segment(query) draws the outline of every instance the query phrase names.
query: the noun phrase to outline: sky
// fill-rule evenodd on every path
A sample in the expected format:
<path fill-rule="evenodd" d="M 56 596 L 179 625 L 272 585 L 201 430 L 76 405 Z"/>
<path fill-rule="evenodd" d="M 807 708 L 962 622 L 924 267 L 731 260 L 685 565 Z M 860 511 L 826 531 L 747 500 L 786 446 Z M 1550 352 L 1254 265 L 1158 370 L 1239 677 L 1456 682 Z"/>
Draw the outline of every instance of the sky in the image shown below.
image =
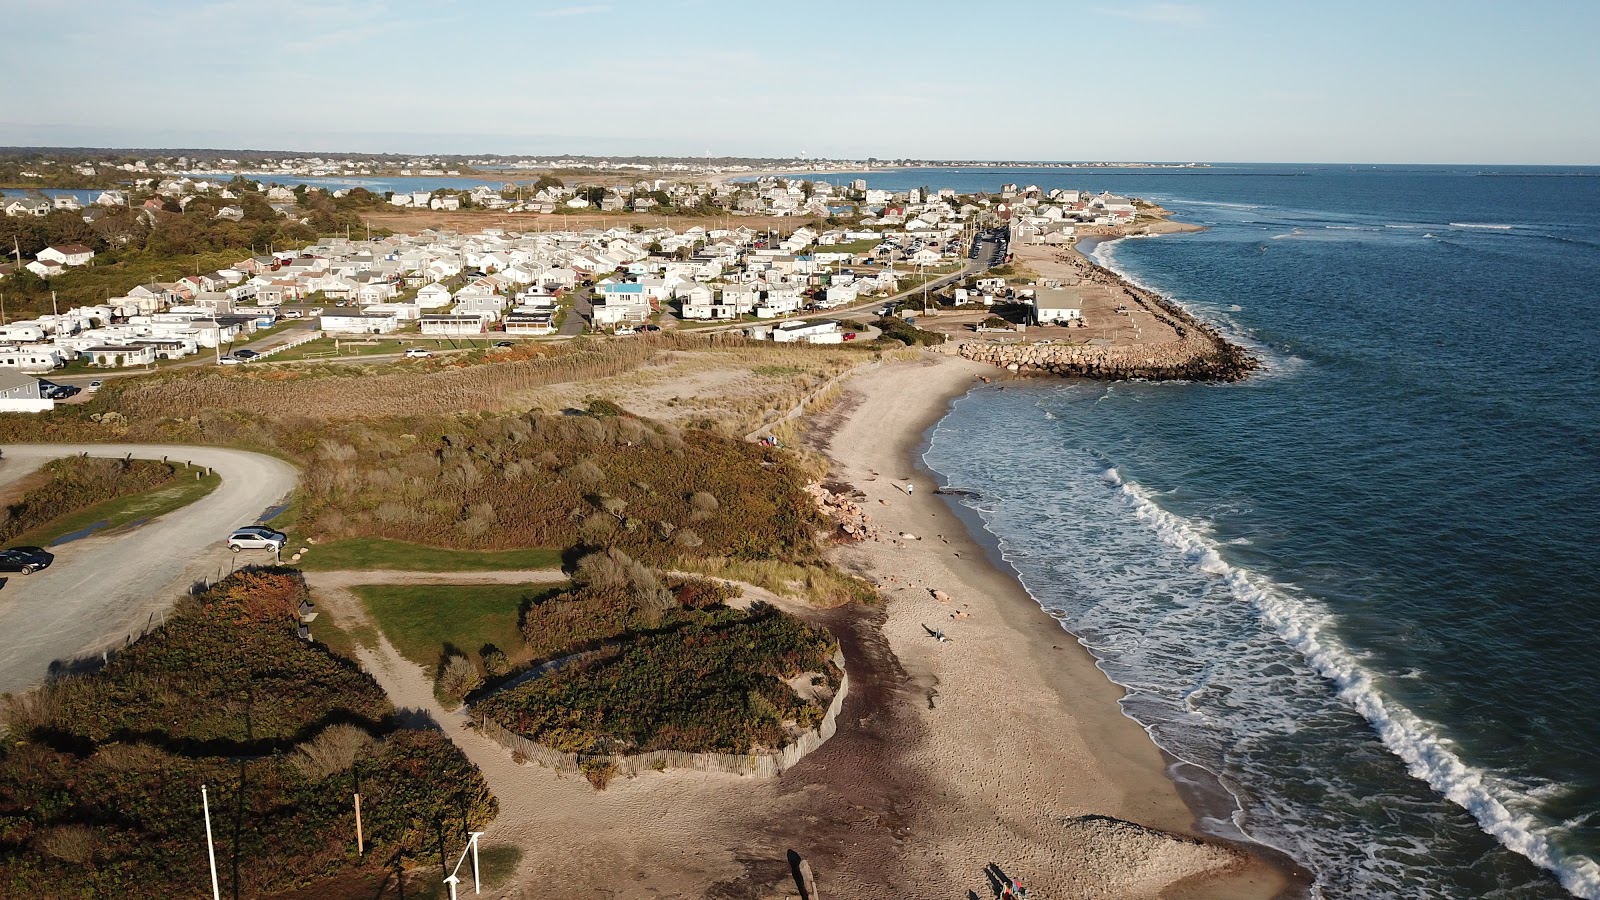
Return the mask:
<path fill-rule="evenodd" d="M 717 0 L 78 0 L 0 0 L 0 145 L 249 149 L 363 153 L 560 154 L 944 159 L 1520 164 L 1600 165 L 1600 52 L 1600 0 L 1349 0 L 1341 3 L 1270 0 L 1062 0 L 758 3 Z"/>

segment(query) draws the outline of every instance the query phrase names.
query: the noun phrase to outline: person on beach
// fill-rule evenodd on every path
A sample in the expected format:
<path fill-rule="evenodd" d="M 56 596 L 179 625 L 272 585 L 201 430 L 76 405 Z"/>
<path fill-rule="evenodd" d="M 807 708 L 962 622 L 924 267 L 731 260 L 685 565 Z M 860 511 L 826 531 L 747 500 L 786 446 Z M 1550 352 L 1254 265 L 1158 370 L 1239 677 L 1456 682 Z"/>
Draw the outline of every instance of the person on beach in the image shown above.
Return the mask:
<path fill-rule="evenodd" d="M 914 488 L 914 483 L 907 483 L 905 490 L 908 495 L 912 495 Z"/>

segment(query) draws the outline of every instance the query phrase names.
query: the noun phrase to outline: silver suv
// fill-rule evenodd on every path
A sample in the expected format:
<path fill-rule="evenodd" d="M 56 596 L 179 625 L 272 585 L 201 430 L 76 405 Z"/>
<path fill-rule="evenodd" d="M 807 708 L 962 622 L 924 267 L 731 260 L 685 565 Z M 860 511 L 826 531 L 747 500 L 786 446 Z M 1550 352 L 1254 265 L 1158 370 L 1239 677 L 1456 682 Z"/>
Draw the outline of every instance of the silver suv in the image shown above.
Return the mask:
<path fill-rule="evenodd" d="M 283 533 L 264 526 L 251 526 L 235 530 L 230 536 L 227 542 L 228 548 L 236 553 L 246 549 L 265 549 L 280 553 L 288 537 Z"/>

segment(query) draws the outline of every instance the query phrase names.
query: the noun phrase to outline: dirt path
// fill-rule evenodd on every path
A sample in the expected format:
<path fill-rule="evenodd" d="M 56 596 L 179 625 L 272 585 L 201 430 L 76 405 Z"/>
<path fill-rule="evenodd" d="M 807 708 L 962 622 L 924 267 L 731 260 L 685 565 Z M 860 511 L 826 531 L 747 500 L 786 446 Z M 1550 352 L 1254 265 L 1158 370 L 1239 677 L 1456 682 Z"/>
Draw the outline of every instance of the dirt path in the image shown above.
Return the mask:
<path fill-rule="evenodd" d="M 758 867 L 751 853 L 772 825 L 782 794 L 799 789 L 782 779 L 760 781 L 729 774 L 675 771 L 616 781 L 602 794 L 581 778 L 562 776 L 541 767 L 515 764 L 508 751 L 471 729 L 463 712 L 446 712 L 433 695 L 431 677 L 423 667 L 405 659 L 378 629 L 351 588 L 366 584 L 465 584 L 548 583 L 567 580 L 559 568 L 482 572 L 428 573 L 377 570 L 305 572 L 319 609 L 347 630 L 369 626 L 377 646 L 358 646 L 357 655 L 410 724 L 438 726 L 480 770 L 501 807 L 486 835 L 486 843 L 516 845 L 524 850 L 523 863 L 508 885 L 484 895 L 509 900 L 583 893 L 571 885 L 589 883 L 592 897 L 783 897 L 793 892 L 783 853 L 794 842 L 781 840 L 763 853 Z M 816 615 L 816 610 L 752 585 L 743 585 L 745 598 Z M 707 887 L 727 886 L 729 893 L 705 894 Z"/>

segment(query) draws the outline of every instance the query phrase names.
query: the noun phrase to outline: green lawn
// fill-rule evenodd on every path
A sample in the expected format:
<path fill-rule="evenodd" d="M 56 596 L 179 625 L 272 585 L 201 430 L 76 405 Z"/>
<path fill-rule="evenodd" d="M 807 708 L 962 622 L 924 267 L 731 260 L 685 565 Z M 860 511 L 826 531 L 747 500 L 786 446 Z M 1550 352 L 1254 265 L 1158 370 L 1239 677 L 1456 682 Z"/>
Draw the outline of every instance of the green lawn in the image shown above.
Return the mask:
<path fill-rule="evenodd" d="M 444 549 L 379 538 L 349 538 L 311 546 L 311 551 L 301 559 L 300 567 L 309 570 L 360 570 L 381 569 L 436 572 L 558 568 L 562 565 L 560 550 L 541 548 L 495 551 L 472 551 Z M 291 542 L 293 548 L 305 545 Z"/>
<path fill-rule="evenodd" d="M 514 664 L 529 658 L 519 627 L 521 608 L 530 600 L 565 589 L 567 585 L 560 583 L 547 585 L 494 584 L 490 585 L 372 585 L 353 588 L 382 632 L 405 658 L 431 669 L 438 665 L 448 644 L 481 665 L 480 649 L 490 643 L 502 650 Z"/>
<path fill-rule="evenodd" d="M 175 481 L 146 492 L 108 500 L 60 517 L 18 536 L 9 543 L 15 545 L 47 547 L 58 538 L 104 522 L 95 533 L 99 534 L 140 521 L 151 519 L 182 508 L 209 494 L 221 484 L 221 477 L 215 473 L 195 479 L 198 469 L 192 470 L 179 466 Z"/>

